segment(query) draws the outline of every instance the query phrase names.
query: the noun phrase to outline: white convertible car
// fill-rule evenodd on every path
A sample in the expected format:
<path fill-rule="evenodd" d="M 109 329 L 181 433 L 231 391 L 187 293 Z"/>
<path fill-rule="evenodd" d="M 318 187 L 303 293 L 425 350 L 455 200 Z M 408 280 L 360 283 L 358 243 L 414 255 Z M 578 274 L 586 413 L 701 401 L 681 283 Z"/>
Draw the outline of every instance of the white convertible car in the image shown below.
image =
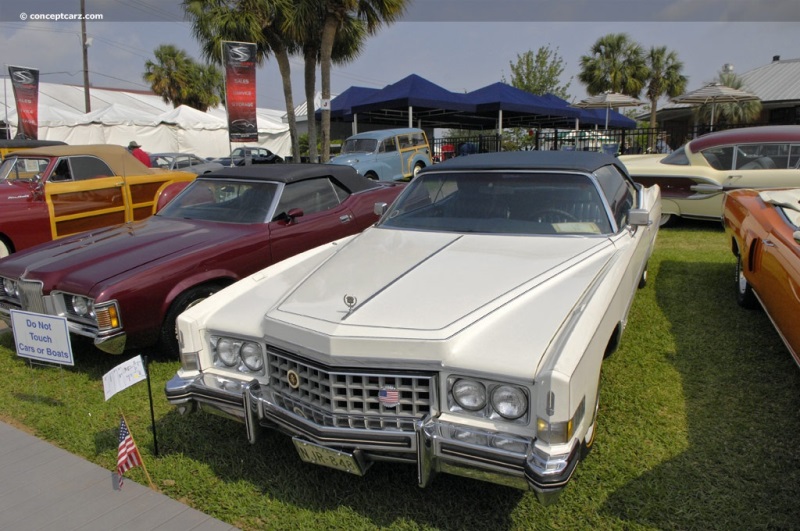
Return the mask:
<path fill-rule="evenodd" d="M 437 472 L 455 474 L 533 490 L 544 504 L 555 500 L 591 447 L 596 430 L 601 364 L 619 343 L 637 287 L 643 287 L 661 213 L 659 188 L 636 185 L 616 157 L 586 152 L 516 152 L 459 157 L 423 170 L 390 208 L 380 203 L 381 220 L 363 233 L 315 249 L 253 274 L 184 312 L 178 320 L 182 367 L 166 386 L 167 399 L 183 413 L 202 408 L 242 420 L 252 443 L 263 426 L 291 435 L 301 460 L 363 475 L 374 460 L 416 464 L 420 487 L 429 483 Z"/>

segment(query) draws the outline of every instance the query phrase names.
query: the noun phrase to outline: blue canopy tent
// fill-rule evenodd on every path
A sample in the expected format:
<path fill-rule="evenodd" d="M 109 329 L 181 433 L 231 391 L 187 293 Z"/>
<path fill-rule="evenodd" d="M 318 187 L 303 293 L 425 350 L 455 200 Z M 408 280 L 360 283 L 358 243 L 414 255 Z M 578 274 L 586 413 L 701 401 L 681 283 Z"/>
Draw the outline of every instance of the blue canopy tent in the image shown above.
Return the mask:
<path fill-rule="evenodd" d="M 474 106 L 466 101 L 464 95 L 451 92 L 417 75 L 412 74 L 391 85 L 384 87 L 351 108 L 352 120 L 385 125 L 415 127 L 415 119 L 427 127 L 459 127 L 470 120 L 468 115 L 474 110 Z"/>
<path fill-rule="evenodd" d="M 475 105 L 476 115 L 496 117 L 496 129 L 502 129 L 508 127 L 527 127 L 574 122 L 580 115 L 580 110 L 559 103 L 559 98 L 553 100 L 545 96 L 535 95 L 502 82 L 498 82 L 466 94 L 467 100 Z"/>
<path fill-rule="evenodd" d="M 336 97 L 330 101 L 331 120 L 348 121 L 353 121 L 352 108 L 353 106 L 361 103 L 369 98 L 379 91 L 379 89 L 355 86 L 351 86 Z M 320 121 L 322 110 L 315 110 L 315 118 Z"/>

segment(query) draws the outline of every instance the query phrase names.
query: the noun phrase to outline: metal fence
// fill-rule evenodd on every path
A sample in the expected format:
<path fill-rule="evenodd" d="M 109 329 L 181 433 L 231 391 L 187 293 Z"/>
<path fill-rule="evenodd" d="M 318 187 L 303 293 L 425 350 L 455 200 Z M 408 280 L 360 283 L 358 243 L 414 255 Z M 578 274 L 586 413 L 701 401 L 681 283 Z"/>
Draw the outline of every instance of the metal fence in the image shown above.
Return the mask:
<path fill-rule="evenodd" d="M 511 143 L 508 134 L 505 138 L 495 134 L 482 134 L 466 136 L 437 138 L 432 141 L 435 161 L 440 161 L 457 156 L 506 150 L 532 150 L 603 151 L 613 154 L 631 154 L 669 152 L 679 147 L 689 140 L 712 131 L 708 125 L 692 126 L 673 125 L 662 128 L 642 128 L 623 130 L 581 129 L 550 129 L 530 130 L 527 135 L 514 135 L 515 142 Z M 714 130 L 719 130 L 739 127 L 761 125 L 765 124 L 721 125 L 714 125 Z"/>

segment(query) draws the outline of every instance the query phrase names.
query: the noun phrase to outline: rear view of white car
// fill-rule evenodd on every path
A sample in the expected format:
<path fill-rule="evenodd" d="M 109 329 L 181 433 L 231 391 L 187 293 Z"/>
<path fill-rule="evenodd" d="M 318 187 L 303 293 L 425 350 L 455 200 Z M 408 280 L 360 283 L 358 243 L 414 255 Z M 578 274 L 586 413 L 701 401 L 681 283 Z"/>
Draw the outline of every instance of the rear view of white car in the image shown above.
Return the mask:
<path fill-rule="evenodd" d="M 437 473 L 455 474 L 533 490 L 543 503 L 554 502 L 592 446 L 596 430 L 602 360 L 618 346 L 635 292 L 644 284 L 661 214 L 659 188 L 635 185 L 617 158 L 589 152 L 517 152 L 458 157 L 421 172 L 391 207 L 375 205 L 384 214 L 379 223 L 362 234 L 323 246 L 250 276 L 183 313 L 178 319 L 182 366 L 166 387 L 167 399 L 185 413 L 203 407 L 241 420 L 252 443 L 262 428 L 278 429 L 292 437 L 301 460 L 362 475 L 375 460 L 416 465 L 420 487 L 429 484 Z"/>

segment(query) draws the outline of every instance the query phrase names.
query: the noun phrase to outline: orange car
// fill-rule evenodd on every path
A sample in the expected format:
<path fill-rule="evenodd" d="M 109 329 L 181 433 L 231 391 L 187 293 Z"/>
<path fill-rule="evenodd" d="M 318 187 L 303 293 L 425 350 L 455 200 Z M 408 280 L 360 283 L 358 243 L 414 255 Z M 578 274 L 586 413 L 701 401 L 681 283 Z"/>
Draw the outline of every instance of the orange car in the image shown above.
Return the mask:
<path fill-rule="evenodd" d="M 759 302 L 768 315 L 796 362 L 800 365 L 800 329 L 797 325 L 797 319 L 800 314 L 800 188 L 776 190 L 740 190 L 728 192 L 723 201 L 723 220 L 726 233 L 731 238 L 732 251 L 737 257 L 737 301 L 742 307 L 752 308 Z"/>

